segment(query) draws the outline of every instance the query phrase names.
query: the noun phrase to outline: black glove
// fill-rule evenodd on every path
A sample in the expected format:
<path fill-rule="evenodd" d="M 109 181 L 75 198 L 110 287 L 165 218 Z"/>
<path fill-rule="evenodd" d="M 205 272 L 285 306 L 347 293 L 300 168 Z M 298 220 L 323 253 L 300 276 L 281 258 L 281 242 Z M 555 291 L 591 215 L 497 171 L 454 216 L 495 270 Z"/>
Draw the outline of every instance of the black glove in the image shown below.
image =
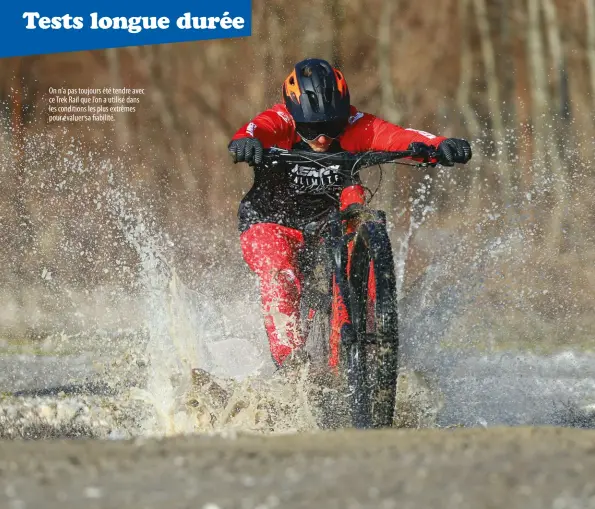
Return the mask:
<path fill-rule="evenodd" d="M 228 148 L 234 163 L 242 162 L 246 162 L 251 166 L 261 165 L 263 157 L 263 146 L 259 139 L 250 137 L 245 137 L 239 139 L 233 140 L 229 143 Z"/>
<path fill-rule="evenodd" d="M 438 162 L 444 166 L 452 166 L 456 163 L 466 164 L 472 157 L 472 152 L 470 144 L 465 139 L 449 138 L 440 143 L 437 149 L 437 156 Z"/>

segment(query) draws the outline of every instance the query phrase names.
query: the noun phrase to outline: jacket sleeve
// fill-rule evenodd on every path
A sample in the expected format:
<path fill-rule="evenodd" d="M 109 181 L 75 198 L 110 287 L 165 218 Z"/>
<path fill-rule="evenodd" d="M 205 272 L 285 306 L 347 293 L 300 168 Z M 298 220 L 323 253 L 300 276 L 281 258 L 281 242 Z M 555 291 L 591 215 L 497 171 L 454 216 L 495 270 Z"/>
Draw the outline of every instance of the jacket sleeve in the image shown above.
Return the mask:
<path fill-rule="evenodd" d="M 435 148 L 447 137 L 437 136 L 427 132 L 410 128 L 406 128 L 393 124 L 371 114 L 359 112 L 350 117 L 350 126 L 346 131 L 341 141 L 342 146 L 347 150 L 355 152 L 371 150 L 386 151 L 396 151 L 407 150 L 411 142 L 422 142 Z"/>
<path fill-rule="evenodd" d="M 284 148 L 288 148 L 291 144 L 292 139 L 294 135 L 294 127 L 289 115 L 284 112 L 282 107 L 275 106 L 260 113 L 249 122 L 243 125 L 233 136 L 231 140 L 247 137 L 253 137 L 259 139 L 265 148 L 269 148 L 275 145 Z"/>

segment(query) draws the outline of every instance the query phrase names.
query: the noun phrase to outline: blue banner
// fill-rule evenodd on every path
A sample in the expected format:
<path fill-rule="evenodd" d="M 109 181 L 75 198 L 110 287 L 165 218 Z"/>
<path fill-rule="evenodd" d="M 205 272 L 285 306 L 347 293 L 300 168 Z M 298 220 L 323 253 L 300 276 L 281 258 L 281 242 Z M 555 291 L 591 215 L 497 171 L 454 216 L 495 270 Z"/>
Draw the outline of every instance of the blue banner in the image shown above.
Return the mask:
<path fill-rule="evenodd" d="M 221 0 L 217 2 L 178 0 L 161 3 L 136 0 L 104 0 L 100 2 L 73 0 L 50 1 L 46 0 L 26 0 L 22 2 L 6 2 L 0 10 L 0 57 L 21 56 L 63 52 L 226 38 L 251 36 L 251 0 Z"/>

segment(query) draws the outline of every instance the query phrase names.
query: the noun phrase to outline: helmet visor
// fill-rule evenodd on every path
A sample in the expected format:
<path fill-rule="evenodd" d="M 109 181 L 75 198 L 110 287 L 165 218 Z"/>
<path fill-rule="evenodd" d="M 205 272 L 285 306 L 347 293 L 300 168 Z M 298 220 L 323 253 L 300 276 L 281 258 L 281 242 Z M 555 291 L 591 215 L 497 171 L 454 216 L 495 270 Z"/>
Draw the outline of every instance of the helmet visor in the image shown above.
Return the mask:
<path fill-rule="evenodd" d="M 322 135 L 334 139 L 342 134 L 347 124 L 347 119 L 341 119 L 332 121 L 322 122 L 296 123 L 296 130 L 303 140 L 311 141 Z"/>

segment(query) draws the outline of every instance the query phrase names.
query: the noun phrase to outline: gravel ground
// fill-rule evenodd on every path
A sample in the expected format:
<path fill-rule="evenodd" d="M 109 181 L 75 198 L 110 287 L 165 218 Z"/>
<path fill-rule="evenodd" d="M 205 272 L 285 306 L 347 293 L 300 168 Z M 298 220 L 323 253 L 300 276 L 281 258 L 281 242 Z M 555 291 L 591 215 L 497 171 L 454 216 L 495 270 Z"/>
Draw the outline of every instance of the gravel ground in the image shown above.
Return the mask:
<path fill-rule="evenodd" d="M 554 509 L 595 507 L 595 431 L 544 427 L 540 428 L 357 431 L 327 432 L 264 437 L 248 436 L 191 436 L 158 440 L 110 441 L 89 440 L 33 442 L 0 442 L 0 507 L 25 509 L 30 507 L 57 508 L 197 508 L 201 509 L 254 508 L 413 508 L 493 508 Z"/>
<path fill-rule="evenodd" d="M 534 360 L 486 362 L 481 358 L 465 359 L 461 370 L 450 368 L 452 393 L 463 399 L 457 405 L 488 416 L 500 405 L 507 407 L 487 422 L 487 428 L 458 428 L 284 433 L 251 435 L 230 430 L 159 439 L 137 437 L 148 406 L 123 390 L 134 377 L 123 375 L 130 370 L 121 364 L 117 383 L 105 385 L 105 370 L 87 357 L 35 358 L 5 356 L 0 361 L 7 368 L 0 379 L 0 437 L 19 440 L 0 440 L 0 508 L 138 508 L 249 509 L 317 507 L 349 509 L 364 508 L 489 508 L 558 509 L 595 508 L 595 431 L 557 427 L 501 427 L 496 423 L 506 408 L 517 411 L 507 398 L 517 393 L 518 406 L 538 404 L 531 389 L 550 400 L 556 393 L 549 389 L 551 364 L 534 364 Z M 557 392 L 580 388 L 585 394 L 593 378 L 588 357 L 562 359 L 555 359 Z M 550 416 L 546 421 L 564 426 L 595 428 L 595 408 L 564 407 L 557 419 Z M 524 373 L 525 392 L 502 383 L 502 379 L 515 378 Z M 427 424 L 416 421 L 408 425 L 441 426 L 430 411 Z M 22 373 L 17 391 L 9 391 L 17 374 Z M 426 405 L 430 409 L 441 406 L 428 395 Z M 424 384 L 419 380 L 410 390 L 417 393 Z M 526 369 L 525 361 L 532 366 L 546 366 L 542 369 Z M 43 387 L 43 379 L 52 381 L 54 387 Z M 446 391 L 446 403 L 457 404 Z M 495 373 L 501 383 L 493 384 Z"/>

